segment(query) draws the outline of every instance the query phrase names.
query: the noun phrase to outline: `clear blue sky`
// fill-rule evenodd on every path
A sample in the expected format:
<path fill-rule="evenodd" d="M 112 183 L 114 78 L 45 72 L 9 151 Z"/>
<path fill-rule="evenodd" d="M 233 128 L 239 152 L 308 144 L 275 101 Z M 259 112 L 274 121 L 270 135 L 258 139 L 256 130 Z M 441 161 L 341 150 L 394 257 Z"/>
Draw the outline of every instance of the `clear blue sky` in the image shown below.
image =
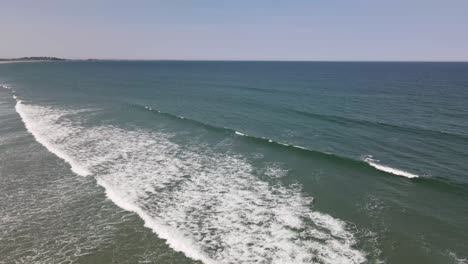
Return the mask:
<path fill-rule="evenodd" d="M 37 56 L 43 55 L 73 58 L 150 59 L 265 60 L 383 60 L 468 61 L 468 0 L 306 0 L 257 0 L 208 0 L 192 1 L 188 0 L 146 1 L 94 0 L 66 1 L 58 0 L 0 0 L 0 57 Z"/>

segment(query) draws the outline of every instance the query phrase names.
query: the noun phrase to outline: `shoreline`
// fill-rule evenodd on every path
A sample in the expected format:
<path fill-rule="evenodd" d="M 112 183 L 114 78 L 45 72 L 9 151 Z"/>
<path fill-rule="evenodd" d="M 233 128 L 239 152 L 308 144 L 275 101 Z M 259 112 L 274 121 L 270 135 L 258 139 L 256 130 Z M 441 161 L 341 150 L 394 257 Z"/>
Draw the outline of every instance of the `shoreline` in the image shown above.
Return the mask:
<path fill-rule="evenodd" d="M 0 64 L 18 63 L 22 63 L 35 62 L 50 62 L 54 60 L 0 60 Z"/>
<path fill-rule="evenodd" d="M 66 60 L 66 59 L 54 57 L 44 56 L 34 56 L 30 57 L 26 57 L 10 58 L 0 58 L 0 64 L 14 63 L 19 62 L 38 62 L 55 61 L 59 61 Z"/>

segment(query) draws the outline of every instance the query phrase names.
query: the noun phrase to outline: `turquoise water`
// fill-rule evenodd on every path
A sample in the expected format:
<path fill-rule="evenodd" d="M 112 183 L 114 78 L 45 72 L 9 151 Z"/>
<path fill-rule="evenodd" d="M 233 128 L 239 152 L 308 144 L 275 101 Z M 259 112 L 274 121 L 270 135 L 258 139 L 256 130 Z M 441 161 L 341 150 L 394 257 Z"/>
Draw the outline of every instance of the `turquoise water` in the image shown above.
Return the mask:
<path fill-rule="evenodd" d="M 38 263 L 253 263 L 467 263 L 468 245 L 468 63 L 292 62 L 74 61 L 0 64 L 0 96 L 0 220 L 0 262 Z"/>

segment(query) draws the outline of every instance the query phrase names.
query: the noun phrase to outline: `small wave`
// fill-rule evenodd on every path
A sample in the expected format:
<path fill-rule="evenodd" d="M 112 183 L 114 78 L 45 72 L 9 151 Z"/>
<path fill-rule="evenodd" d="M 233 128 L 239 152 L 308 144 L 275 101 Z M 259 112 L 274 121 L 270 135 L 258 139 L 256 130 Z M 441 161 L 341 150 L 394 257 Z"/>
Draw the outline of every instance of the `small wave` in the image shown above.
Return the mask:
<path fill-rule="evenodd" d="M 0 87 L 6 89 L 11 90 L 12 89 L 9 85 L 5 84 L 0 84 Z"/>
<path fill-rule="evenodd" d="M 152 109 L 151 111 L 155 111 L 159 114 L 161 114 L 171 118 L 184 119 L 198 125 L 218 131 L 221 131 L 237 135 L 242 136 L 247 139 L 256 141 L 256 142 L 272 144 L 272 145 L 285 148 L 289 148 L 292 150 L 299 151 L 313 155 L 329 158 L 333 158 L 342 161 L 352 163 L 356 165 L 362 164 L 360 165 L 370 166 L 378 170 L 391 174 L 405 177 L 410 178 L 418 178 L 419 176 L 405 171 L 389 167 L 378 163 L 379 161 L 375 160 L 370 156 L 366 157 L 363 163 L 361 160 L 357 160 L 329 153 L 327 153 L 309 149 L 305 147 L 276 141 L 263 137 L 257 137 L 250 135 L 245 134 L 233 129 L 227 128 L 222 128 L 214 126 L 192 119 L 186 118 Z M 150 107 L 145 106 L 144 109 L 150 110 Z"/>
<path fill-rule="evenodd" d="M 377 127 L 396 129 L 404 132 L 416 134 L 422 133 L 434 135 L 443 135 L 466 140 L 468 137 L 468 135 L 454 132 L 438 130 L 427 128 L 415 126 L 404 125 L 400 125 L 383 122 L 376 121 L 372 121 L 349 117 L 334 115 L 321 114 L 300 110 L 287 108 L 288 111 L 307 117 L 328 122 L 331 122 L 343 125 L 357 125 Z"/>
<path fill-rule="evenodd" d="M 246 134 L 236 131 L 235 130 L 235 134 L 236 134 L 240 136 L 248 136 Z"/>
<path fill-rule="evenodd" d="M 208 124 L 204 123 L 200 121 L 169 113 L 160 111 L 147 106 L 142 107 L 145 109 L 171 118 L 184 119 L 195 124 L 211 129 L 218 131 L 221 131 L 234 134 L 240 136 L 242 136 L 248 139 L 269 143 L 270 143 L 284 147 L 292 148 L 303 151 L 316 153 L 317 154 L 331 156 L 336 156 L 329 153 L 324 153 L 308 149 L 304 147 L 298 145 L 294 145 L 282 142 L 278 142 L 264 137 L 258 137 L 249 135 L 230 128 L 224 127 L 218 127 Z M 347 159 L 342 157 L 338 158 Z M 140 107 L 137 105 L 133 105 L 136 106 Z"/>
<path fill-rule="evenodd" d="M 19 99 L 20 98 L 16 95 L 16 91 L 10 86 L 5 84 L 0 84 L 0 88 L 4 88 L 5 89 L 10 90 L 11 94 L 12 94 L 12 98 L 17 101 L 21 101 L 25 102 L 24 101 Z"/>
<path fill-rule="evenodd" d="M 383 165 L 378 163 L 379 161 L 372 158 L 372 156 L 368 156 L 363 160 L 371 166 L 381 171 L 383 171 L 392 174 L 409 178 L 419 178 L 419 176 L 415 174 L 414 174 L 398 169 Z"/>

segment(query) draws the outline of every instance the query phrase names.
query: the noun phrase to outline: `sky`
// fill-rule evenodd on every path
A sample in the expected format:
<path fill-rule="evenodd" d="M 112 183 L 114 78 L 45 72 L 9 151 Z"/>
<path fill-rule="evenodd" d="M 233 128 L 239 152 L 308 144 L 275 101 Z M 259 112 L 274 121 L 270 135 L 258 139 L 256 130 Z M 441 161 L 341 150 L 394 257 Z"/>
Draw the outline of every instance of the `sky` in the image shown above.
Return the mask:
<path fill-rule="evenodd" d="M 75 59 L 99 58 L 104 59 L 244 60 L 356 61 L 468 61 L 468 0 L 281 0 L 154 0 L 150 1 L 138 0 L 133 1 L 111 0 L 0 0 L 0 57 L 6 58 L 29 56 L 52 56 Z"/>

